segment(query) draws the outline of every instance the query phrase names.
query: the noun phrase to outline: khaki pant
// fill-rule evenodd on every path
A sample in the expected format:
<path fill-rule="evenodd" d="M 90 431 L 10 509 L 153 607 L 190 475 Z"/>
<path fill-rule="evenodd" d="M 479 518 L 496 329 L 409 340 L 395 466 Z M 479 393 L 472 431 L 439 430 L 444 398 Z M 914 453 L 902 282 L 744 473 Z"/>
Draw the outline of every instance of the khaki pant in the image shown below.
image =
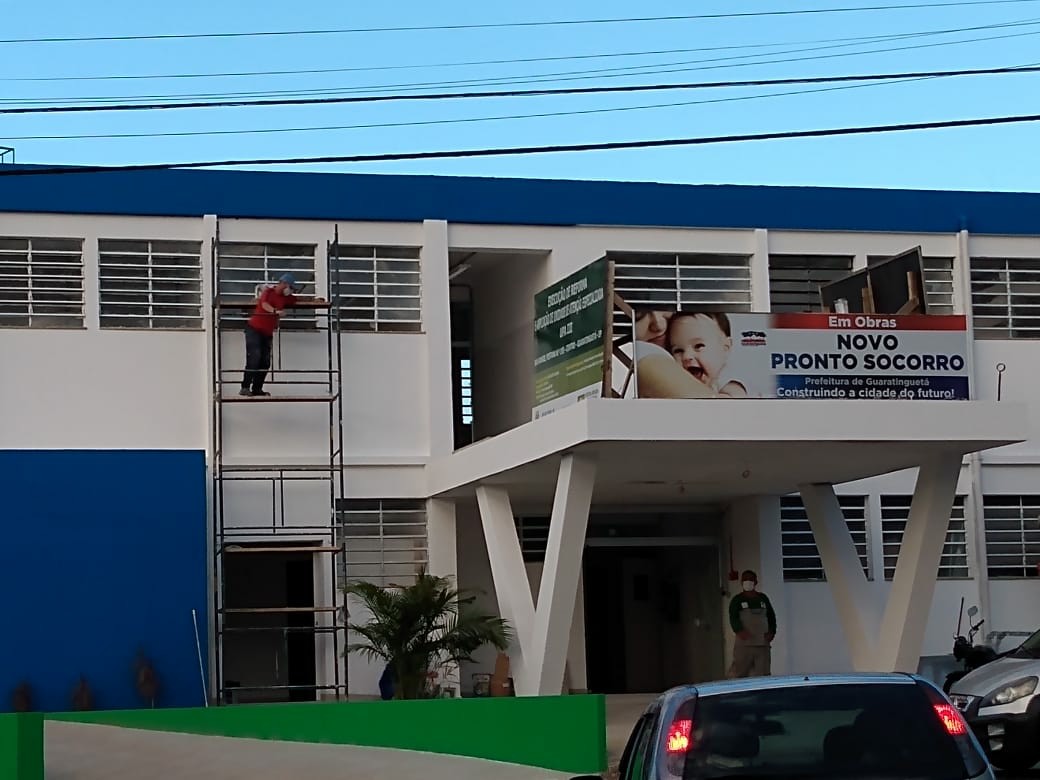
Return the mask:
<path fill-rule="evenodd" d="M 743 644 L 739 642 L 734 645 L 733 663 L 730 668 L 729 678 L 741 678 L 761 676 L 769 676 L 771 672 L 771 648 L 767 645 L 758 646 Z"/>

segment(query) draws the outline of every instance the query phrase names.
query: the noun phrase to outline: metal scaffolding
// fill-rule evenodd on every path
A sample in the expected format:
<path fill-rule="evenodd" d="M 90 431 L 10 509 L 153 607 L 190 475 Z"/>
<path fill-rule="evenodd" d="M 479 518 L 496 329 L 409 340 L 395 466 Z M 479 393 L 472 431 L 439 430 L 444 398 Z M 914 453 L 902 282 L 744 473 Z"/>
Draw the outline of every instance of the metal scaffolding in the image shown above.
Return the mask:
<path fill-rule="evenodd" d="M 346 628 L 336 564 L 337 556 L 345 556 L 345 543 L 337 532 L 337 504 L 344 494 L 343 451 L 343 412 L 340 295 L 336 259 L 339 229 L 327 246 L 326 261 L 327 299 L 323 302 L 299 301 L 295 309 L 305 309 L 315 317 L 313 339 L 324 343 L 325 369 L 287 369 L 274 364 L 267 385 L 289 389 L 289 394 L 256 397 L 233 394 L 242 380 L 243 367 L 224 368 L 222 354 L 224 331 L 243 332 L 232 314 L 252 311 L 257 301 L 230 300 L 221 294 L 221 253 L 218 221 L 211 259 L 212 287 L 212 346 L 213 454 L 211 471 L 213 494 L 213 614 L 217 702 L 230 702 L 232 693 L 281 691 L 284 696 L 333 694 L 338 699 L 347 694 L 346 667 L 339 658 Z M 328 409 L 327 455 L 318 462 L 304 465 L 272 462 L 250 462 L 248 458 L 227 459 L 224 406 L 229 403 L 248 404 L 326 405 Z M 225 643 L 230 634 L 258 637 L 281 632 L 287 647 L 290 635 L 309 634 L 315 636 L 332 636 L 332 680 L 321 672 L 330 666 L 316 658 L 314 684 L 229 685 L 224 675 Z M 319 563 L 324 582 L 331 583 L 331 596 L 325 604 L 245 606 L 228 603 L 227 563 L 233 556 L 294 555 Z M 265 521 L 228 523 L 227 489 L 231 483 L 270 487 L 270 516 Z M 327 485 L 327 509 L 306 522 L 287 522 L 286 489 L 304 483 Z M 285 615 L 285 625 L 260 625 L 261 616 Z"/>

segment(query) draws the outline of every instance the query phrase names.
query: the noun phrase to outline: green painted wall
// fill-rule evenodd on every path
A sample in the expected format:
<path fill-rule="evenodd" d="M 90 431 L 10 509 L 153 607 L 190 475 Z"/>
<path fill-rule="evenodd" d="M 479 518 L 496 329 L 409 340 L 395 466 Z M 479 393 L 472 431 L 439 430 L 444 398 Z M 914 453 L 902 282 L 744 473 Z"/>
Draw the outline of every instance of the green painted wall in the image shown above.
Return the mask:
<path fill-rule="evenodd" d="M 15 714 L 0 714 L 0 778 L 7 780 L 44 780 L 43 723 L 43 715 L 34 713 L 19 713 Z"/>
<path fill-rule="evenodd" d="M 473 757 L 533 766 L 577 774 L 601 772 L 606 769 L 605 697 L 594 695 L 548 697 L 520 697 L 251 705 L 203 708 L 112 711 L 54 714 L 50 719 L 207 735 L 396 748 Z"/>

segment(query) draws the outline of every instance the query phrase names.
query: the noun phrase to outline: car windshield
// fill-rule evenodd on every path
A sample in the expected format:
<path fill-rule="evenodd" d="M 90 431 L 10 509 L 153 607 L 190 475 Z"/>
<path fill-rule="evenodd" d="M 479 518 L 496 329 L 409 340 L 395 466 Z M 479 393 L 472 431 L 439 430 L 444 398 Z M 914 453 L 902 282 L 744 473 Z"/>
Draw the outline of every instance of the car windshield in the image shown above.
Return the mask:
<path fill-rule="evenodd" d="M 1040 631 L 1037 631 L 1023 642 L 1013 653 L 1014 656 L 1023 657 L 1040 658 Z"/>
<path fill-rule="evenodd" d="M 948 734 L 924 691 L 914 683 L 825 684 L 703 695 L 695 702 L 690 746 L 683 768 L 683 780 L 710 778 L 790 780 L 822 777 L 855 780 L 906 780 L 919 778 L 955 780 L 969 776 L 956 742 Z"/>

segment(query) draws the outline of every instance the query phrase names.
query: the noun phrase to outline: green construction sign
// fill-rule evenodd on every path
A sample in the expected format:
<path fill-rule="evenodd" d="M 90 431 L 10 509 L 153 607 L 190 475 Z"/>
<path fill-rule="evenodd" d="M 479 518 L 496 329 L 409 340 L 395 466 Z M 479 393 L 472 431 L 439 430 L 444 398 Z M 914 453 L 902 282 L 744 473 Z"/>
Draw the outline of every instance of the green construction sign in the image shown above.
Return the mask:
<path fill-rule="evenodd" d="M 602 388 L 607 318 L 610 312 L 607 299 L 608 275 L 607 259 L 602 258 L 536 294 L 535 299 L 535 394 L 533 420 L 590 397 L 599 397 Z"/>

